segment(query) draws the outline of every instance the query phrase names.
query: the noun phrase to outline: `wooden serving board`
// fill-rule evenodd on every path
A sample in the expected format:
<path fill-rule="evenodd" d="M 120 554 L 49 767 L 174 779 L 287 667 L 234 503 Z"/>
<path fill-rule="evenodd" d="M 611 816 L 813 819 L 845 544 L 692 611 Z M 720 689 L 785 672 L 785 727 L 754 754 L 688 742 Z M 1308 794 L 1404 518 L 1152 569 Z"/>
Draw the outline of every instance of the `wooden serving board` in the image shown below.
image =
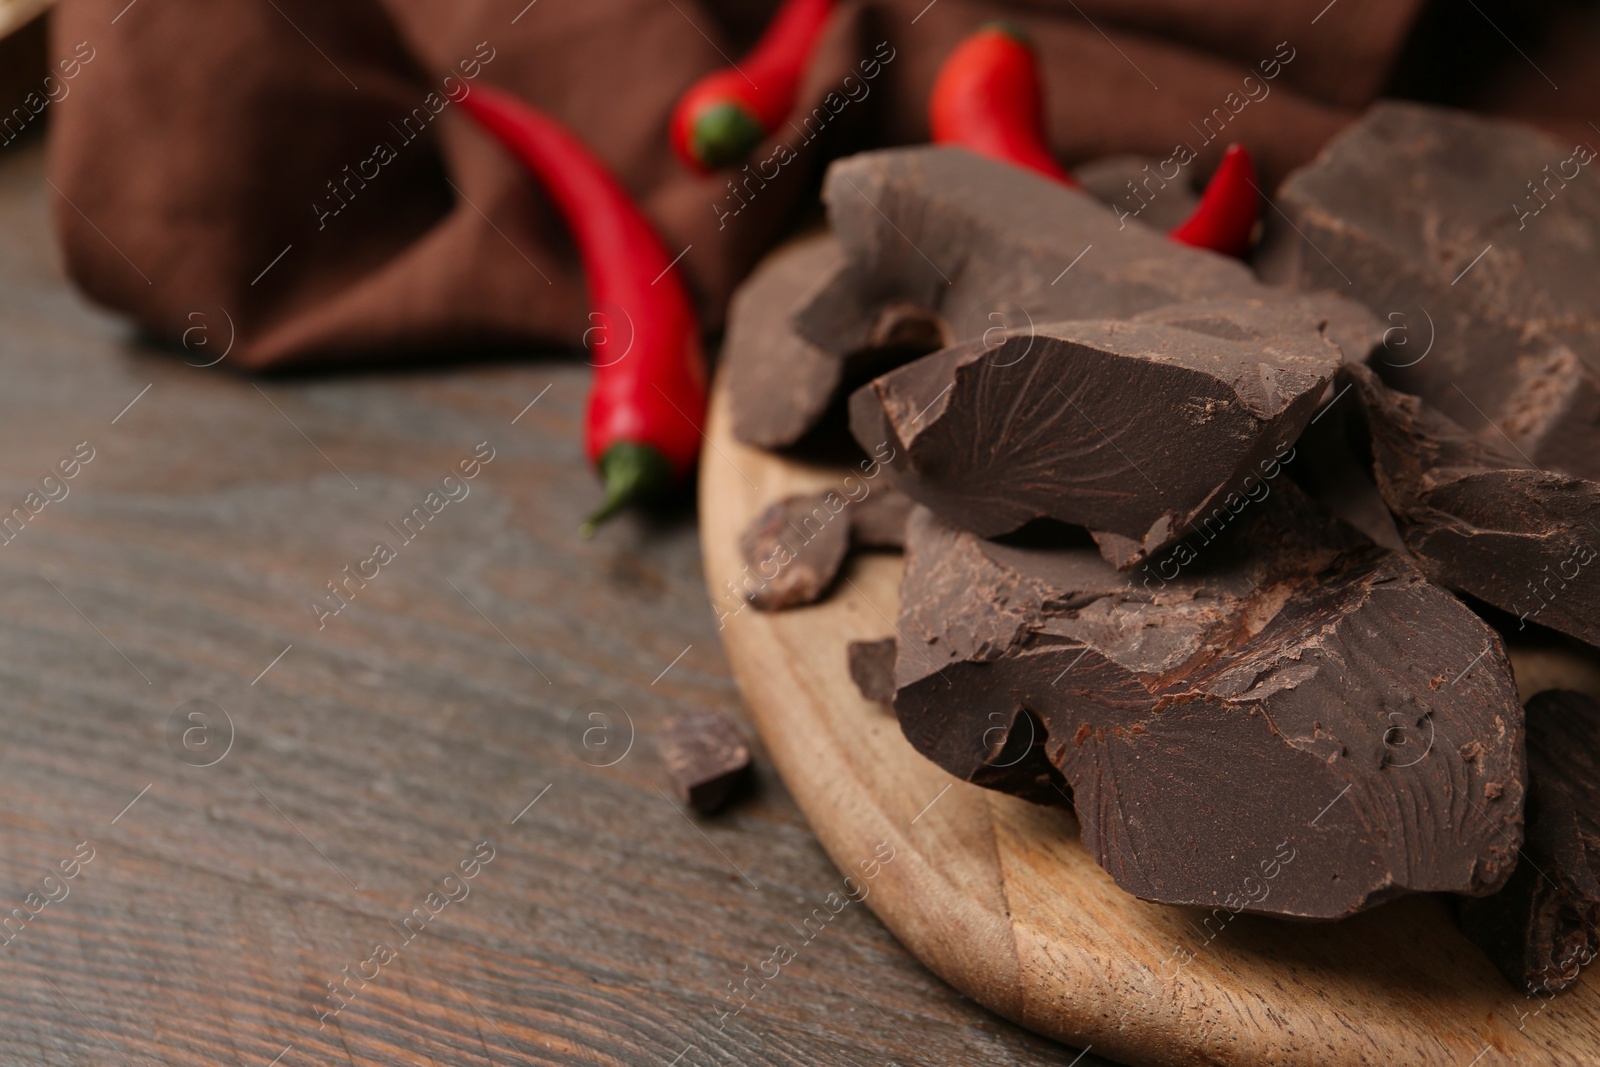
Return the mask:
<path fill-rule="evenodd" d="M 898 608 L 899 556 L 876 554 L 854 559 L 831 596 L 819 605 L 772 614 L 740 609 L 726 585 L 742 576 L 738 534 L 762 506 L 792 493 L 840 487 L 848 469 L 812 466 L 739 444 L 731 435 L 726 389 L 715 391 L 701 472 L 701 538 L 707 578 L 733 672 L 773 762 L 840 871 L 858 875 L 884 841 L 895 853 L 863 887 L 868 906 L 925 965 L 966 995 L 1023 1026 L 1131 1065 L 1438 1065 L 1442 1067 L 1600 1063 L 1600 976 L 1589 974 L 1554 1000 L 1522 996 L 1455 928 L 1442 897 L 1413 896 L 1333 924 L 1297 923 L 1241 914 L 1211 936 L 1202 910 L 1144 903 L 1119 889 L 1082 848 L 1072 817 L 955 780 L 909 747 L 889 709 L 862 699 L 847 674 L 846 642 L 891 635 Z"/>

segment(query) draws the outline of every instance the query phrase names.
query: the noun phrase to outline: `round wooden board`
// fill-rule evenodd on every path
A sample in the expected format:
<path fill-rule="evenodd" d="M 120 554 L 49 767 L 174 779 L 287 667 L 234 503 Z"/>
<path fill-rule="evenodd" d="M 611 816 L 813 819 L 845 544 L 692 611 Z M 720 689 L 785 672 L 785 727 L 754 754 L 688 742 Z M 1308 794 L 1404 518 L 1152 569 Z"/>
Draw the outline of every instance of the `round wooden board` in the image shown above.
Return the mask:
<path fill-rule="evenodd" d="M 700 476 L 701 539 L 707 578 L 734 675 L 776 767 L 840 871 L 856 873 L 885 841 L 895 854 L 864 887 L 868 906 L 921 961 L 960 991 L 1020 1025 L 1132 1065 L 1468 1065 L 1600 1063 L 1600 986 L 1592 975 L 1549 1001 L 1519 994 L 1456 929 L 1441 897 L 1406 898 L 1338 923 L 1310 925 L 1241 914 L 1221 927 L 1202 910 L 1149 904 L 1120 891 L 1081 846 L 1072 817 L 955 780 L 911 749 L 888 708 L 863 700 L 847 674 L 846 642 L 891 635 L 898 609 L 899 556 L 876 554 L 853 559 L 830 597 L 818 605 L 771 614 L 746 607 L 729 591 L 743 576 L 738 534 L 762 506 L 792 493 L 841 487 L 847 469 L 812 466 L 739 444 L 732 438 L 726 389 L 715 389 Z"/>

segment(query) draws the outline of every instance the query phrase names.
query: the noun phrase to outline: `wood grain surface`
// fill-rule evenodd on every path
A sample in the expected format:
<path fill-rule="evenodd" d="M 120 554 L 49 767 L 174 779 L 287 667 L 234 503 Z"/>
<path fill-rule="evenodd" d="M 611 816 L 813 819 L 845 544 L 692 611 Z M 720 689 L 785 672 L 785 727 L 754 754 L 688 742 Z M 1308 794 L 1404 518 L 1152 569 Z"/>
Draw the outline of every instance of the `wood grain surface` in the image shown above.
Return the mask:
<path fill-rule="evenodd" d="M 227 309 L 198 307 L 188 350 L 159 351 L 137 344 L 125 323 L 89 308 L 63 280 L 50 237 L 43 154 L 37 141 L 0 154 L 0 514 L 39 491 L 55 495 L 0 550 L 0 917 L 13 917 L 0 953 L 0 1063 L 42 1067 L 93 1065 L 820 1065 L 1064 1064 L 1076 1054 L 991 1015 L 927 973 L 863 906 L 846 906 L 734 1016 L 729 983 L 743 983 L 843 882 L 762 755 L 755 794 L 720 818 L 690 821 L 668 798 L 653 735 L 671 713 L 704 707 L 741 715 L 708 603 L 691 514 L 622 520 L 585 543 L 574 532 L 598 494 L 578 447 L 587 368 L 569 360 L 334 377 L 252 380 L 206 364 L 227 349 Z M 391 532 L 482 441 L 494 459 L 406 545 Z M 322 630 L 307 603 L 382 540 L 397 553 Z M 70 481 L 39 484 L 82 441 L 94 451 Z M 484 841 L 494 854 L 471 879 L 444 879 Z M 346 983 L 348 1006 L 330 1017 L 329 982 Z M 62 877 L 83 842 L 94 858 Z M 115 244 L 118 219 L 93 220 Z"/>
<path fill-rule="evenodd" d="M 1525 998 L 1457 931 L 1441 896 L 1405 898 L 1335 924 L 1312 924 L 1144 903 L 1120 890 L 1080 844 L 1070 815 L 957 781 L 912 750 L 887 707 L 864 701 L 847 675 L 846 642 L 892 635 L 898 607 L 899 556 L 861 556 L 848 566 L 832 596 L 817 605 L 767 615 L 750 609 L 729 614 L 723 638 L 736 676 L 776 767 L 837 864 L 847 870 L 887 840 L 896 855 L 874 878 L 866 903 L 931 969 L 995 1011 L 1039 1031 L 1136 1065 L 1423 1065 L 1452 1067 L 1600 1063 L 1600 985 L 1592 973 L 1556 999 Z M 741 579 L 738 533 L 765 505 L 792 493 L 834 490 L 859 497 L 860 483 L 844 484 L 849 467 L 816 466 L 740 445 L 731 435 L 726 391 L 714 396 L 709 449 L 702 458 L 701 527 L 712 590 Z M 1571 677 L 1567 665 L 1548 655 L 1535 664 L 1542 680 Z M 1241 876 L 1254 872 L 1255 857 L 1241 857 Z"/>

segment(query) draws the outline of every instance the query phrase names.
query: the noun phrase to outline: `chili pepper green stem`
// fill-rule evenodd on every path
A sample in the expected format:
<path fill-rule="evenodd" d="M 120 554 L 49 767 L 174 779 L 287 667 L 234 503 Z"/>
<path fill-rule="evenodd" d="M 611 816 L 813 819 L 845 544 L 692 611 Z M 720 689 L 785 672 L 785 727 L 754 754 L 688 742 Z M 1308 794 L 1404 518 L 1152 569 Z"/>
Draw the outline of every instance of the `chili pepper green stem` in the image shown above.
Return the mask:
<path fill-rule="evenodd" d="M 584 521 L 579 530 L 580 537 L 591 538 L 601 523 L 631 504 L 661 495 L 677 481 L 671 464 L 661 452 L 652 446 L 623 440 L 610 446 L 602 456 L 598 465 L 605 488 L 605 497 L 600 507 Z"/>

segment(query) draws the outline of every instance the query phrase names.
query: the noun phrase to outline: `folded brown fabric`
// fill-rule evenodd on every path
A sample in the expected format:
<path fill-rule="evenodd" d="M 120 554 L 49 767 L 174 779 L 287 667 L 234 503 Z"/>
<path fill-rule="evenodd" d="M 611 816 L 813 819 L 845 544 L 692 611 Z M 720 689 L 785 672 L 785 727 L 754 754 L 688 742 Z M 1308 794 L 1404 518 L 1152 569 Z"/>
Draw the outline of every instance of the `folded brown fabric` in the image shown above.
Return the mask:
<path fill-rule="evenodd" d="M 667 116 L 678 93 L 698 76 L 737 57 L 759 33 L 774 4 L 714 0 L 236 0 L 62 0 L 53 22 L 52 59 L 76 54 L 82 62 L 69 96 L 53 107 L 52 178 L 59 191 L 55 215 L 69 271 L 91 298 L 129 315 L 154 336 L 177 340 L 202 317 L 226 312 L 237 338 L 228 366 L 259 368 L 415 358 L 488 347 L 577 344 L 586 325 L 581 270 L 564 228 L 537 186 L 454 105 L 479 83 L 508 87 L 578 131 L 633 191 L 682 265 L 710 329 L 718 328 L 730 292 L 754 262 L 814 201 L 817 180 L 829 159 L 864 147 L 926 140 L 925 101 L 937 68 L 951 47 L 979 23 L 1002 16 L 1030 30 L 1042 55 L 1052 145 L 1068 165 L 1117 152 L 1169 156 L 1180 143 L 1198 150 L 1194 176 L 1205 176 L 1229 140 L 1245 141 L 1269 183 L 1308 158 L 1383 86 L 1423 0 L 1156 0 L 1138 5 L 1104 0 L 844 0 L 808 72 L 793 124 L 752 156 L 773 178 L 747 182 L 743 171 L 698 178 L 679 165 L 667 145 Z"/>

